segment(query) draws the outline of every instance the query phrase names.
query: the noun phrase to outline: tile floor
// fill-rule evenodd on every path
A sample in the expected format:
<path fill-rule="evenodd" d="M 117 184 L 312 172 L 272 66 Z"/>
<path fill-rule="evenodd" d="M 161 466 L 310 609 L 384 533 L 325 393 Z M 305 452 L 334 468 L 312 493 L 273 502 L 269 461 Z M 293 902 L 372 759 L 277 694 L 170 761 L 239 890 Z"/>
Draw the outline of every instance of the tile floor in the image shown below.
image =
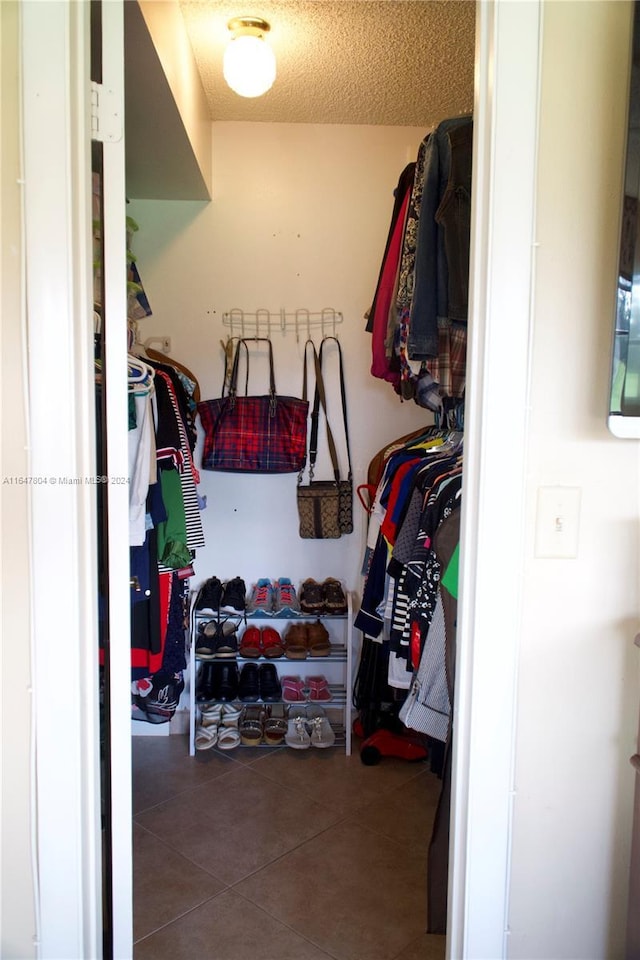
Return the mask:
<path fill-rule="evenodd" d="M 133 737 L 134 960 L 432 960 L 444 958 L 445 938 L 426 934 L 426 854 L 441 783 L 426 765 L 385 758 L 376 768 L 362 765 L 357 748 L 351 758 L 338 749 L 297 751 L 286 748 L 240 748 L 227 754 L 214 749 L 189 757 L 186 737 Z"/>

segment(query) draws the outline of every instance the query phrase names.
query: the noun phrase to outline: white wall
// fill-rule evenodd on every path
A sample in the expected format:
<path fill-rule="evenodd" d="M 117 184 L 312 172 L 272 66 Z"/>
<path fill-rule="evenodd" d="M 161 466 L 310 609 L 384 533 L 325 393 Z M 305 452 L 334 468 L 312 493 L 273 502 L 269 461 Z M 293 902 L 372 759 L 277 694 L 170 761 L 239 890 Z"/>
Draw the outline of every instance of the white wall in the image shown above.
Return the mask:
<path fill-rule="evenodd" d="M 639 703 L 638 654 L 632 643 L 639 624 L 638 537 L 638 444 L 611 438 L 606 427 L 611 328 L 614 312 L 616 253 L 631 9 L 626 2 L 545 3 L 544 14 L 540 148 L 538 184 L 538 238 L 529 458 L 528 531 L 518 699 L 509 957 L 518 958 L 615 958 L 623 955 L 633 775 L 628 759 L 633 752 Z M 578 559 L 553 560 L 534 557 L 534 527 L 537 487 L 558 484 L 582 488 Z"/>
<path fill-rule="evenodd" d="M 432 420 L 430 413 L 411 402 L 402 404 L 390 386 L 369 376 L 371 337 L 365 331 L 364 312 L 371 304 L 387 234 L 397 179 L 406 162 L 415 159 L 423 128 L 233 123 L 213 124 L 214 199 L 212 203 L 132 201 L 128 210 L 141 227 L 134 240 L 139 269 L 154 315 L 140 323 L 140 337 L 171 335 L 173 356 L 196 373 L 204 399 L 220 395 L 224 356 L 219 342 L 229 334 L 222 324 L 222 313 L 236 307 L 247 311 L 333 307 L 344 314 L 344 322 L 336 328 L 344 351 L 355 484 L 365 481 L 368 462 L 384 443 Z M 336 541 L 305 541 L 298 538 L 294 473 L 282 476 L 242 476 L 202 471 L 201 491 L 209 502 L 203 517 L 208 546 L 197 553 L 197 582 L 215 573 L 220 578 L 241 575 L 248 584 L 255 578 L 289 576 L 296 584 L 306 577 L 340 576 L 353 589 L 359 586 L 365 513 L 355 501 L 355 533 Z M 298 344 L 293 334 L 272 333 L 278 392 L 301 395 L 303 337 Z M 250 384 L 258 393 L 266 390 L 266 370 L 262 363 L 253 364 Z M 315 477 L 330 476 L 319 468 Z"/>

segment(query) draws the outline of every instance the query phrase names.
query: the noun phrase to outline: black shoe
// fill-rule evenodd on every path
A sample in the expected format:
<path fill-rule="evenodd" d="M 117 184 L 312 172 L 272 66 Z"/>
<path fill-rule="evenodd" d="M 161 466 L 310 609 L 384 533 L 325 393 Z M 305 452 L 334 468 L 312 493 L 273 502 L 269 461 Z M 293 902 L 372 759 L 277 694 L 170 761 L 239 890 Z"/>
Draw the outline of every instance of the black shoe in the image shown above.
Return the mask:
<path fill-rule="evenodd" d="M 215 678 L 214 685 L 215 695 L 214 699 L 227 702 L 235 700 L 238 695 L 238 687 L 239 681 L 238 668 L 236 662 L 215 662 L 213 666 L 215 670 Z"/>
<path fill-rule="evenodd" d="M 215 576 L 208 579 L 201 588 L 195 606 L 196 610 L 210 611 L 213 613 L 218 613 L 220 606 L 223 592 L 222 585 L 219 579 Z"/>
<path fill-rule="evenodd" d="M 227 620 L 217 624 L 214 648 L 215 657 L 221 659 L 237 657 L 238 652 L 237 625 L 233 622 Z"/>
<path fill-rule="evenodd" d="M 198 634 L 196 641 L 195 654 L 197 658 L 204 660 L 209 660 L 214 658 L 216 644 L 218 623 L 213 619 L 204 623 L 200 623 L 198 629 Z"/>
<path fill-rule="evenodd" d="M 208 702 L 215 699 L 216 690 L 214 666 L 216 665 L 211 662 L 206 662 L 201 665 L 196 682 L 196 698 L 197 702 Z"/>
<path fill-rule="evenodd" d="M 260 687 L 258 665 L 254 663 L 245 663 L 240 673 L 238 692 L 239 699 L 244 702 L 254 702 L 258 700 L 260 696 Z"/>
<path fill-rule="evenodd" d="M 280 682 L 275 665 L 271 663 L 264 663 L 259 666 L 259 687 L 261 699 L 265 702 L 275 702 L 282 700 L 282 691 Z"/>
<path fill-rule="evenodd" d="M 239 577 L 235 577 L 227 582 L 224 587 L 220 609 L 229 612 L 235 611 L 240 612 L 244 612 L 246 607 L 246 586 L 244 581 Z"/>

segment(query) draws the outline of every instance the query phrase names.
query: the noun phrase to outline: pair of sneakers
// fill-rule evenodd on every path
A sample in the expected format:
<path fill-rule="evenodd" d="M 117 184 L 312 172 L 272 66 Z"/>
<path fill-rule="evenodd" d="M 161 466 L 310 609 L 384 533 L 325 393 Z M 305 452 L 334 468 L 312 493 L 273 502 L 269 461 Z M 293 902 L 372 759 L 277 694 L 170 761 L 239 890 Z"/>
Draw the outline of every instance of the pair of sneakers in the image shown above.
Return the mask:
<path fill-rule="evenodd" d="M 223 583 L 215 576 L 206 580 L 199 592 L 195 605 L 196 610 L 202 612 L 210 612 L 216 614 L 220 612 L 244 612 L 246 608 L 246 586 L 244 580 L 238 576 Z"/>
<path fill-rule="evenodd" d="M 273 582 L 267 578 L 259 579 L 252 589 L 247 608 L 248 612 L 254 615 L 279 616 L 299 615 L 301 609 L 294 586 L 289 578 L 282 577 Z"/>
<path fill-rule="evenodd" d="M 316 614 L 341 615 L 347 613 L 348 608 L 347 599 L 340 581 L 332 577 L 328 577 L 321 584 L 312 578 L 307 578 L 302 584 L 300 594 L 300 604 L 302 612 L 308 614 Z"/>

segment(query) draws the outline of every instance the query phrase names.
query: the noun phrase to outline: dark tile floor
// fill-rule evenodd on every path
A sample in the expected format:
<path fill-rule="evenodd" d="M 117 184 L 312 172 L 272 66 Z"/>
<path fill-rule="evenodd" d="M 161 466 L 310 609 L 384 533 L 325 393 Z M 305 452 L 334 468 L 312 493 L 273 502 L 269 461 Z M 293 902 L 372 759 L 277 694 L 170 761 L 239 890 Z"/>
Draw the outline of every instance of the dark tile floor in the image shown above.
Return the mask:
<path fill-rule="evenodd" d="M 189 758 L 186 736 L 133 737 L 134 881 L 134 960 L 434 960 L 444 958 L 445 938 L 425 934 L 427 849 L 441 782 L 424 765 L 386 758 L 376 767 L 363 766 L 357 748 L 351 758 L 338 749 L 295 751 L 288 748 L 242 748 L 226 753 L 211 749 Z"/>

